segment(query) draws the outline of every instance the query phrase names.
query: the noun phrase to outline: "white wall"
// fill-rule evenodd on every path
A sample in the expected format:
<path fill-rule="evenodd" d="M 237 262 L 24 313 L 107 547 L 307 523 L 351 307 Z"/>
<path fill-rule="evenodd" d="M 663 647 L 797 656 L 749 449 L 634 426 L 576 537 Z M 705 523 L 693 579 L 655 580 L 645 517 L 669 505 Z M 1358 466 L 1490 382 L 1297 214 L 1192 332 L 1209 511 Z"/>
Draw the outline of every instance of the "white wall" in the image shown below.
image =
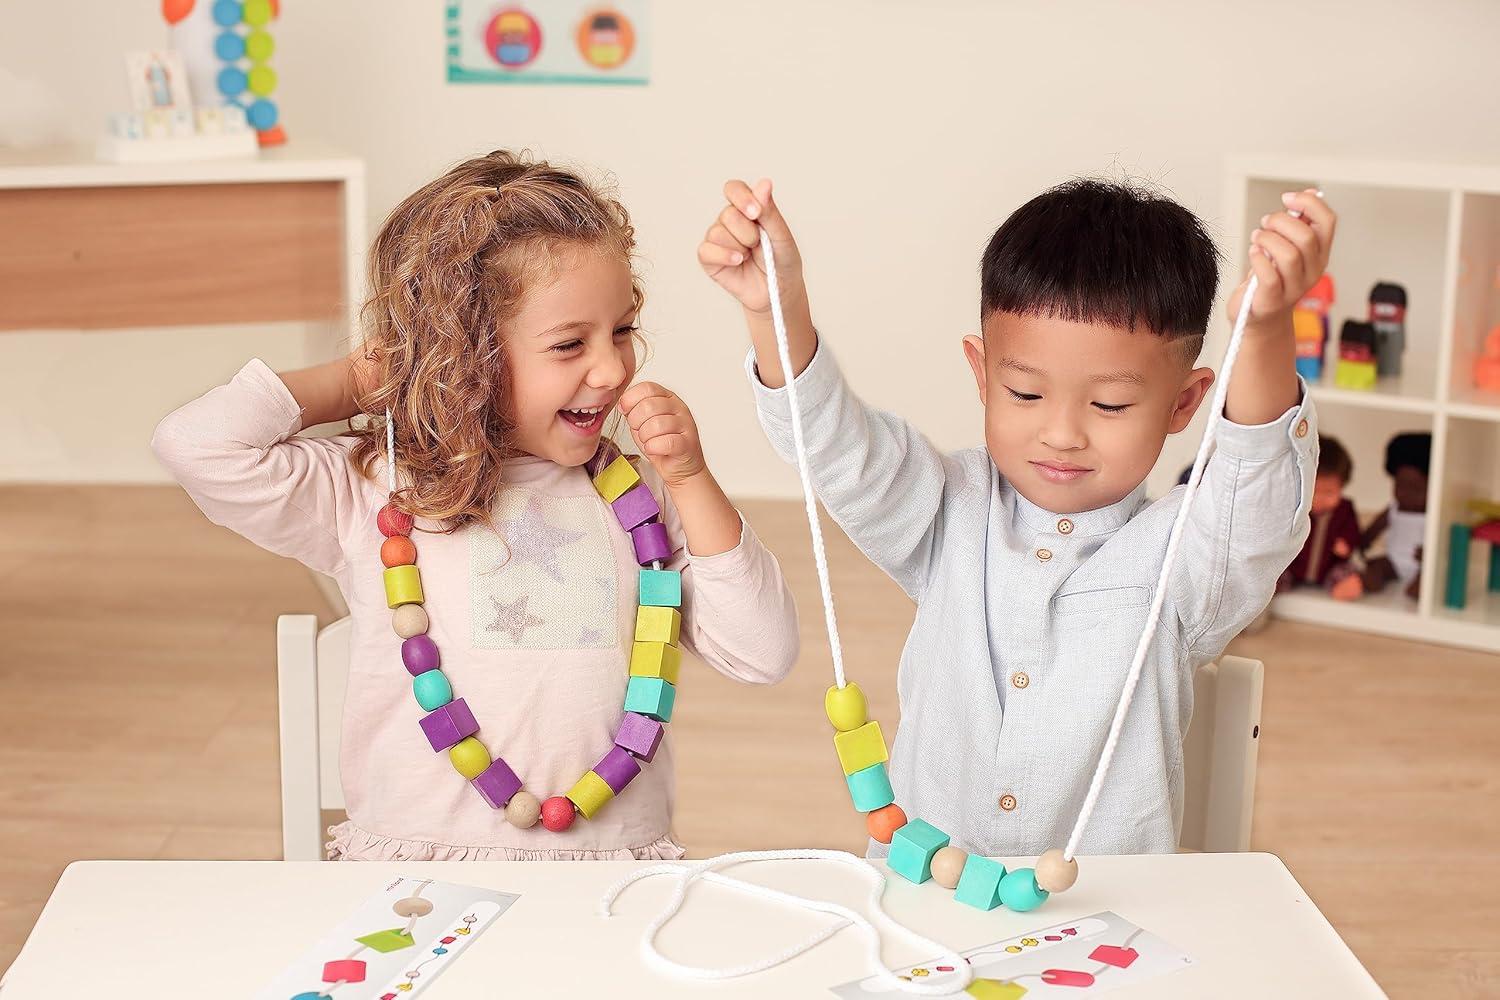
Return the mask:
<path fill-rule="evenodd" d="M 448 86 L 443 79 L 442 4 L 391 0 L 287 0 L 276 33 L 284 119 L 294 139 L 325 141 L 367 158 L 371 229 L 401 195 L 460 157 L 505 145 L 612 170 L 638 223 L 650 300 L 646 320 L 659 352 L 649 374 L 676 388 L 695 406 L 716 468 L 732 493 L 790 495 L 797 487 L 759 436 L 739 367 L 745 342 L 733 306 L 699 273 L 693 253 L 727 176 L 773 176 L 805 249 L 817 320 L 858 388 L 872 401 L 908 414 L 944 448 L 977 444 L 982 426 L 958 339 L 977 323 L 977 259 L 988 233 L 1016 205 L 1050 183 L 1078 174 L 1120 171 L 1160 182 L 1213 224 L 1222 228 L 1221 157 L 1232 151 L 1269 150 L 1432 160 L 1500 160 L 1499 5 L 1483 0 L 1399 4 L 1360 2 L 941 2 L 656 2 L 651 86 L 645 88 Z M 85 135 L 117 101 L 122 50 L 163 43 L 156 3 L 79 0 L 66 4 L 9 5 L 0 34 L 0 67 L 43 82 L 70 111 L 70 128 Z M 183 334 L 157 334 L 159 377 L 138 369 L 126 390 L 141 413 L 166 411 L 189 386 L 210 384 L 246 352 L 242 335 L 226 340 L 224 357 L 173 351 Z M 60 340 L 0 336 L 0 392 L 28 391 L 12 373 L 38 356 L 57 366 Z M 45 416 L 62 439 L 102 433 L 100 417 L 117 405 L 101 387 L 95 399 Z M 113 422 L 129 460 L 97 466 L 99 478 L 149 474 L 142 427 Z M 1173 441 L 1159 471 L 1162 484 L 1173 480 L 1195 442 Z M 266 337 L 285 356 L 298 341 L 283 332 Z M 1230 247 L 1226 282 L 1243 255 Z"/>

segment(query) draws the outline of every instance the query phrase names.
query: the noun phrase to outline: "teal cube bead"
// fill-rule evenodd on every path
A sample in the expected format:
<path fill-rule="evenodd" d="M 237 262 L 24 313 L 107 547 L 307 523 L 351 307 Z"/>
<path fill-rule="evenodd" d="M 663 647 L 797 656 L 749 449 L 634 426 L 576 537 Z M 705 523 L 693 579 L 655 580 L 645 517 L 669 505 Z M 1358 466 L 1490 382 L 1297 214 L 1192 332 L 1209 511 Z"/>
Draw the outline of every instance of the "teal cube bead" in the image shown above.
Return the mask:
<path fill-rule="evenodd" d="M 670 722 L 675 699 L 675 686 L 661 678 L 633 676 L 628 681 L 624 707 L 624 711 L 637 713 L 664 723 Z"/>
<path fill-rule="evenodd" d="M 1005 867 L 998 862 L 982 856 L 970 855 L 966 861 L 955 892 L 955 897 L 958 901 L 985 911 L 991 910 L 1001 904 L 1000 886 L 1007 873 Z"/>
<path fill-rule="evenodd" d="M 862 813 L 867 813 L 891 804 L 896 800 L 884 763 L 878 763 L 845 776 L 846 781 L 855 809 Z"/>
<path fill-rule="evenodd" d="M 931 861 L 936 852 L 950 843 L 950 837 L 921 819 L 912 819 L 893 834 L 887 861 L 889 868 L 910 881 L 919 884 L 931 878 Z"/>
<path fill-rule="evenodd" d="M 1049 893 L 1036 884 L 1034 868 L 1021 868 L 1008 873 L 1001 881 L 999 889 L 1000 900 L 1007 908 L 1019 912 L 1024 912 L 1037 908 L 1048 898 Z"/>
<path fill-rule="evenodd" d="M 668 570 L 641 569 L 639 576 L 639 605 L 680 608 L 682 604 L 681 572 Z"/>
<path fill-rule="evenodd" d="M 413 678 L 413 690 L 417 701 L 422 708 L 430 712 L 453 701 L 453 692 L 449 681 L 440 669 L 432 669 L 424 672 Z"/>

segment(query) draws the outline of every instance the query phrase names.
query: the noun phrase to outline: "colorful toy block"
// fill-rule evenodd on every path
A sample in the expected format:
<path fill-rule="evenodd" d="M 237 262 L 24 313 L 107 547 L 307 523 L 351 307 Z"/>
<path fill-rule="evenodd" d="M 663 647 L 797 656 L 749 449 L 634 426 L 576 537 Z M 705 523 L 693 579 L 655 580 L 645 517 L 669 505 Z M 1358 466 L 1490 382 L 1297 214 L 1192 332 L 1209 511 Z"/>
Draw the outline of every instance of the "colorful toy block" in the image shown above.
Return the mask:
<path fill-rule="evenodd" d="M 891 805 L 894 801 L 894 794 L 884 763 L 878 763 L 845 776 L 854 807 L 858 812 L 867 813 Z"/>
<path fill-rule="evenodd" d="M 431 712 L 420 720 L 421 727 L 434 751 L 446 750 L 478 731 L 478 724 L 472 712 L 463 698 L 459 698 Z"/>
<path fill-rule="evenodd" d="M 608 783 L 597 773 L 591 771 L 584 774 L 568 793 L 566 797 L 586 819 L 591 819 L 615 794 Z"/>
<path fill-rule="evenodd" d="M 639 574 L 639 605 L 650 606 L 680 608 L 682 603 L 682 584 L 680 572 L 671 570 L 640 569 Z"/>
<path fill-rule="evenodd" d="M 919 884 L 928 880 L 931 876 L 930 864 L 936 852 L 949 844 L 950 837 L 922 819 L 912 819 L 893 835 L 887 860 L 888 868 L 914 883 Z"/>
<path fill-rule="evenodd" d="M 681 660 L 681 652 L 678 647 L 662 642 L 644 642 L 638 641 L 633 644 L 629 670 L 630 676 L 657 677 L 676 685 L 679 676 Z"/>
<path fill-rule="evenodd" d="M 627 712 L 634 712 L 663 723 L 670 721 L 675 699 L 675 689 L 674 685 L 659 678 L 641 677 L 632 677 L 628 680 L 624 707 Z"/>
<path fill-rule="evenodd" d="M 970 855 L 965 863 L 955 890 L 955 899 L 962 903 L 986 911 L 994 909 L 1001 904 L 1000 886 L 1007 873 L 1006 868 L 997 861 L 978 855 Z"/>
<path fill-rule="evenodd" d="M 600 495 L 611 504 L 636 485 L 641 482 L 639 475 L 625 456 L 618 456 L 593 478 L 593 482 Z"/>
<path fill-rule="evenodd" d="M 849 775 L 889 759 L 884 739 L 878 722 L 871 721 L 850 731 L 837 733 L 834 738 L 834 744 L 845 774 Z"/>
<path fill-rule="evenodd" d="M 635 635 L 636 643 L 653 642 L 675 645 L 680 641 L 681 613 L 674 607 L 642 606 L 638 610 Z"/>

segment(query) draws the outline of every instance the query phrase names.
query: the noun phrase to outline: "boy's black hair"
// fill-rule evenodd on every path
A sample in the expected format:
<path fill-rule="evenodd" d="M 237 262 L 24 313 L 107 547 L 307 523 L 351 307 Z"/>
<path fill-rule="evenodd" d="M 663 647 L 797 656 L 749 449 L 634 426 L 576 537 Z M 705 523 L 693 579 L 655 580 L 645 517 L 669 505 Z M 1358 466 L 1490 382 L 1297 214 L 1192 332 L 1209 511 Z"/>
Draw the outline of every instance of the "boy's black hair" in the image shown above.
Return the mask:
<path fill-rule="evenodd" d="M 1167 198 L 1135 185 L 1078 178 L 1045 191 L 1016 210 L 992 235 L 981 261 L 981 320 L 998 311 L 1134 329 L 1140 327 L 1171 340 L 1192 339 L 1192 354 L 1195 358 L 1210 319 L 1218 281 L 1218 253 L 1202 222 L 1186 208 Z"/>
<path fill-rule="evenodd" d="M 1422 432 L 1410 432 L 1396 435 L 1388 443 L 1386 450 L 1385 470 L 1389 476 L 1394 477 L 1400 467 L 1413 467 L 1425 475 L 1429 474 L 1432 437 L 1430 433 Z"/>
<path fill-rule="evenodd" d="M 1333 475 L 1346 485 L 1352 477 L 1352 459 L 1346 450 L 1336 438 L 1326 435 L 1319 435 L 1319 455 L 1315 475 Z"/>

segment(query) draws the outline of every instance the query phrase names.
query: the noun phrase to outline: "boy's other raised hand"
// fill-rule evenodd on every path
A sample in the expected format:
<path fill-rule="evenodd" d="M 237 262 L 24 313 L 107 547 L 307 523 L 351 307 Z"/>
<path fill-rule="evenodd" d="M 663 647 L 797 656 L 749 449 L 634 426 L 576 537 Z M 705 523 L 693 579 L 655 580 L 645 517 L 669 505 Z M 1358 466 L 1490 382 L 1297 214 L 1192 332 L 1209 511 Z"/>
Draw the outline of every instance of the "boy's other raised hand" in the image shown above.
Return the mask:
<path fill-rule="evenodd" d="M 776 258 L 783 302 L 805 295 L 802 279 L 802 264 L 795 241 L 773 198 L 771 180 L 763 179 L 752 187 L 741 180 L 731 180 L 724 185 L 725 205 L 698 247 L 698 258 L 706 274 L 738 300 L 747 311 L 768 314 L 770 306 L 764 262 L 760 247 L 760 227 L 764 227 L 771 240 Z"/>
<path fill-rule="evenodd" d="M 1254 324 L 1289 316 L 1291 310 L 1319 279 L 1327 268 L 1338 217 L 1313 188 L 1299 192 L 1288 192 L 1282 196 L 1284 210 L 1261 217 L 1259 228 L 1252 232 L 1249 256 L 1251 272 L 1259 278 L 1258 290 L 1252 304 L 1250 322 Z M 1228 313 L 1231 322 L 1237 316 L 1248 277 L 1236 289 L 1229 300 Z"/>

